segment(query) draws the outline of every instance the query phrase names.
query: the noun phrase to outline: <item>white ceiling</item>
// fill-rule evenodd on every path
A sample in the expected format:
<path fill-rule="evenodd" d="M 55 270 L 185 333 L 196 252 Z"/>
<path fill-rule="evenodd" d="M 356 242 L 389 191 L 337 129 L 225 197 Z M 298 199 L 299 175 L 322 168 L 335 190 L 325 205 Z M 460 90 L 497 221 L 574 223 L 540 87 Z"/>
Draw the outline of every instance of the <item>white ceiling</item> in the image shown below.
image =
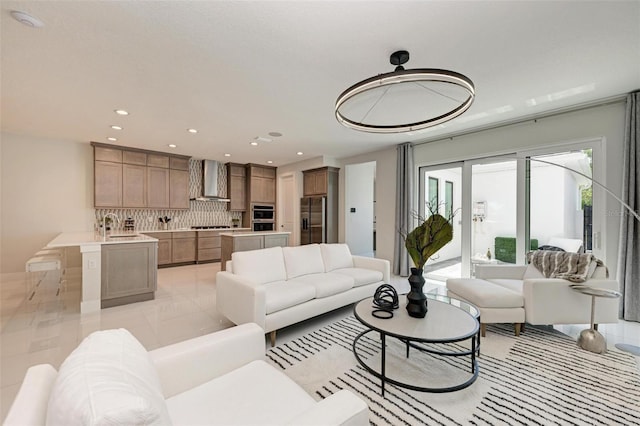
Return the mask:
<path fill-rule="evenodd" d="M 1 1 L 1 118 L 3 131 L 52 139 L 106 142 L 107 136 L 115 136 L 122 145 L 169 152 L 168 144 L 177 143 L 176 153 L 225 161 L 285 164 L 321 155 L 341 158 L 409 141 L 421 141 L 499 122 L 615 96 L 640 89 L 640 2 L 406 1 Z M 465 114 L 445 125 L 408 135 L 383 135 L 358 132 L 341 126 L 334 117 L 333 108 L 337 96 L 350 85 L 377 74 L 392 71 L 388 55 L 403 48 L 412 55 L 406 68 L 442 68 L 462 72 L 475 82 L 477 100 Z M 43 28 L 32 29 L 11 18 L 10 10 L 26 11 L 46 23 Z M 253 148 L 248 142 L 274 131 L 284 135 Z M 130 111 L 128 118 L 114 115 L 116 107 Z M 125 127 L 121 132 L 109 129 L 112 123 Z M 198 135 L 187 134 L 186 128 L 198 128 Z"/>

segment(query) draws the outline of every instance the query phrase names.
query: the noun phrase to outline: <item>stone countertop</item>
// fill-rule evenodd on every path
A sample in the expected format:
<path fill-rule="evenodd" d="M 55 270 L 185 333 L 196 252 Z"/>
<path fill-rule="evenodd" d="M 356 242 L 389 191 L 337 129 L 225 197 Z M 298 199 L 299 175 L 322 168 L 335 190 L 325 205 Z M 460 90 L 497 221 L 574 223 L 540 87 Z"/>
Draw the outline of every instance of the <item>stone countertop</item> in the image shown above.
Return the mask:
<path fill-rule="evenodd" d="M 225 232 L 220 234 L 221 236 L 242 237 L 261 235 L 290 235 L 291 233 L 292 232 L 270 231 L 256 231 L 252 232 Z"/>
<path fill-rule="evenodd" d="M 94 232 L 89 231 L 87 232 L 64 232 L 58 235 L 45 246 L 49 248 L 78 246 L 95 245 L 118 244 L 145 242 L 157 242 L 158 240 L 143 234 L 133 233 L 114 233 L 106 237 L 106 241 L 101 235 Z"/>

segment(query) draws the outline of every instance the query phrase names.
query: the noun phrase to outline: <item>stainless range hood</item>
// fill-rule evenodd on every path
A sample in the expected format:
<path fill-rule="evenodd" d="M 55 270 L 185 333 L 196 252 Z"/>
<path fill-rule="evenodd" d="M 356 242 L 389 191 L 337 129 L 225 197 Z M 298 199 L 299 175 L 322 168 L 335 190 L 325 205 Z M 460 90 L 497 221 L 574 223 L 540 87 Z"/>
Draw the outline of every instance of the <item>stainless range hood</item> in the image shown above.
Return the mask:
<path fill-rule="evenodd" d="M 212 160 L 203 160 L 202 196 L 195 198 L 195 200 L 202 201 L 230 202 L 230 199 L 219 196 L 218 181 L 218 176 L 220 164 L 216 161 Z"/>

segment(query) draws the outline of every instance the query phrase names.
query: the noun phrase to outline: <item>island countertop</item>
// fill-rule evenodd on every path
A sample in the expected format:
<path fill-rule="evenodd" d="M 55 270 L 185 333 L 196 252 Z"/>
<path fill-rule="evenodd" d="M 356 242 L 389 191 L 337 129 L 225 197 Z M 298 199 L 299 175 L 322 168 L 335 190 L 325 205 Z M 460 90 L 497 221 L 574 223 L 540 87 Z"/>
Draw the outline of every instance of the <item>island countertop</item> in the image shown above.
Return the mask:
<path fill-rule="evenodd" d="M 68 247 L 77 246 L 115 244 L 146 242 L 153 242 L 158 240 L 143 234 L 133 233 L 129 234 L 125 233 L 112 234 L 105 239 L 100 235 L 91 231 L 85 232 L 65 232 L 61 233 L 52 240 L 45 246 L 48 248 Z"/>
<path fill-rule="evenodd" d="M 224 232 L 220 234 L 220 236 L 243 237 L 253 236 L 260 235 L 290 235 L 292 232 L 284 231 L 251 231 L 247 232 Z"/>

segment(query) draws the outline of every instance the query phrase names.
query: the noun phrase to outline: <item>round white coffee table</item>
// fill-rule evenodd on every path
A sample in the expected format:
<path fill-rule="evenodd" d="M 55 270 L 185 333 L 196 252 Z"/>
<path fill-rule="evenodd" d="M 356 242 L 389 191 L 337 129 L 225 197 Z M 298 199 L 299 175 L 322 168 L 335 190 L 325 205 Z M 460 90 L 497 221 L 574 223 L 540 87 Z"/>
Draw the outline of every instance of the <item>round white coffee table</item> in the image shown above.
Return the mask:
<path fill-rule="evenodd" d="M 621 293 L 613 290 L 593 287 L 585 285 L 576 284 L 569 286 L 574 290 L 584 294 L 592 296 L 591 311 L 590 329 L 582 330 L 577 340 L 578 347 L 596 353 L 605 353 L 607 349 L 606 341 L 603 335 L 596 330 L 594 325 L 595 307 L 595 301 L 596 297 L 613 298 L 617 298 L 621 296 Z"/>
<path fill-rule="evenodd" d="M 372 315 L 373 307 L 373 298 L 367 298 L 357 303 L 354 308 L 354 315 L 367 329 L 355 337 L 352 347 L 355 357 L 362 367 L 381 380 L 381 390 L 383 396 L 386 382 L 410 389 L 419 391 L 440 393 L 456 391 L 468 387 L 477 379 L 479 371 L 476 358 L 480 353 L 480 343 L 479 310 L 471 304 L 444 296 L 428 295 L 428 311 L 425 318 L 415 318 L 409 316 L 404 306 L 393 311 L 393 317 L 388 319 L 377 318 Z M 427 387 L 414 385 L 389 377 L 386 373 L 386 337 L 398 339 L 406 345 L 406 357 L 409 358 L 409 349 L 413 348 L 426 353 L 443 357 L 469 357 L 470 377 L 462 382 L 452 386 L 438 387 Z M 362 358 L 358 348 L 358 341 L 368 334 L 377 332 L 380 336 L 381 348 L 381 361 L 379 370 L 370 365 Z M 445 347 L 441 350 L 436 346 L 465 341 L 470 340 L 470 348 L 453 349 Z"/>

